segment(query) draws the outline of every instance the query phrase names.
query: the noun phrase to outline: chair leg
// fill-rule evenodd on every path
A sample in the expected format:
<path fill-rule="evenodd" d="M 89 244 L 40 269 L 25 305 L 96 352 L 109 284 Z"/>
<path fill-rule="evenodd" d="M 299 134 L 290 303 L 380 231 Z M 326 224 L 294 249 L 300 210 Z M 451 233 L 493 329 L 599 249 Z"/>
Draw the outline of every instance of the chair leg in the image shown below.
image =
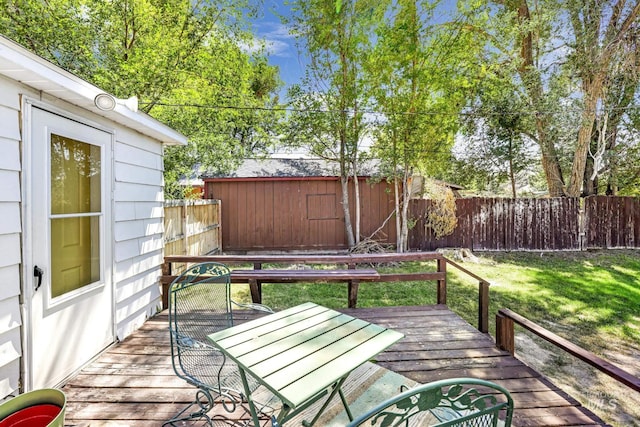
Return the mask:
<path fill-rule="evenodd" d="M 246 399 L 243 393 L 232 389 L 226 388 L 217 390 L 213 393 L 209 390 L 205 388 L 198 388 L 194 401 L 190 403 L 171 419 L 162 424 L 162 427 L 183 427 L 187 421 L 199 421 L 209 427 L 216 427 L 218 419 L 224 422 L 224 425 L 230 425 L 246 427 L 253 424 L 253 419 L 234 422 L 221 414 L 217 414 L 212 417 L 208 414 L 216 404 L 221 404 L 226 412 L 231 413 L 236 411 L 237 405 L 241 405 Z M 275 410 L 267 404 L 258 403 L 259 408 L 258 413 L 266 415 L 265 410 L 271 413 Z"/>
<path fill-rule="evenodd" d="M 214 427 L 211 417 L 209 417 L 208 412 L 214 407 L 214 401 L 213 397 L 209 391 L 204 389 L 197 389 L 195 400 L 188 405 L 171 419 L 165 422 L 162 426 L 174 426 L 172 427 L 182 426 L 184 421 L 203 420 L 210 427 Z"/>

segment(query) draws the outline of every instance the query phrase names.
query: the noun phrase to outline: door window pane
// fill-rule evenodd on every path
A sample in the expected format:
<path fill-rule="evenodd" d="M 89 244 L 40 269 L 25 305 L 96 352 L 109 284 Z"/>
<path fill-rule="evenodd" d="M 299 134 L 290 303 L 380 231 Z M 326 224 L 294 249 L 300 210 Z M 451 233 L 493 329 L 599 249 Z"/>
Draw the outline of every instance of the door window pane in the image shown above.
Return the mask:
<path fill-rule="evenodd" d="M 57 135 L 51 134 L 51 214 L 60 214 L 100 212 L 101 208 L 101 151 L 100 147 Z"/>
<path fill-rule="evenodd" d="M 100 280 L 100 251 L 101 187 L 101 147 L 53 134 L 51 134 L 51 219 L 50 223 L 51 241 L 51 296 L 54 298 Z"/>

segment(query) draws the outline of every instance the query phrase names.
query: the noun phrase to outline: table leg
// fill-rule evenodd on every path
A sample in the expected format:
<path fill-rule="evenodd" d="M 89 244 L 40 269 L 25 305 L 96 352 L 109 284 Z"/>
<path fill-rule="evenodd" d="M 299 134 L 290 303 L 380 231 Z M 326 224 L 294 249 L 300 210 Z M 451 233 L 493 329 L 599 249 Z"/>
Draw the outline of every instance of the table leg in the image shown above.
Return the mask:
<path fill-rule="evenodd" d="M 251 392 L 249 386 L 245 373 L 243 369 L 239 368 L 241 378 L 245 391 L 245 396 L 247 400 L 252 418 L 253 419 L 254 427 L 258 427 L 260 426 L 258 414 L 254 403 L 251 396 Z"/>
<path fill-rule="evenodd" d="M 346 411 L 350 421 L 352 421 L 353 417 L 349 408 L 345 397 L 341 389 L 342 386 L 348 377 L 346 376 L 342 378 L 335 384 L 333 389 L 329 396 L 324 403 L 315 416 L 312 421 L 309 422 L 305 420 L 302 423 L 304 427 L 312 427 L 326 409 L 330 402 L 338 392 Z"/>
<path fill-rule="evenodd" d="M 348 417 L 349 421 L 353 421 L 354 418 L 352 414 L 350 409 L 343 392 L 341 388 L 339 390 L 339 394 L 346 412 Z"/>

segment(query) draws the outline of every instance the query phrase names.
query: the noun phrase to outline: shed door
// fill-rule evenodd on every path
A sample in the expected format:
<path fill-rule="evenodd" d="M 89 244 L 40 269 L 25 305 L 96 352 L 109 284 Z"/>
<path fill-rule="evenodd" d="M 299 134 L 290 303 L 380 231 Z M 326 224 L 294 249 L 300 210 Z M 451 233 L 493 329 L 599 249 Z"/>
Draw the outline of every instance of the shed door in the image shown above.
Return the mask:
<path fill-rule="evenodd" d="M 114 340 L 114 330 L 111 274 L 110 197 L 111 177 L 110 173 L 112 134 L 32 106 L 29 183 L 28 203 L 31 222 L 30 230 L 31 264 L 27 264 L 27 274 L 31 275 L 30 304 L 29 367 L 27 377 L 30 389 L 55 386 L 90 360 Z"/>

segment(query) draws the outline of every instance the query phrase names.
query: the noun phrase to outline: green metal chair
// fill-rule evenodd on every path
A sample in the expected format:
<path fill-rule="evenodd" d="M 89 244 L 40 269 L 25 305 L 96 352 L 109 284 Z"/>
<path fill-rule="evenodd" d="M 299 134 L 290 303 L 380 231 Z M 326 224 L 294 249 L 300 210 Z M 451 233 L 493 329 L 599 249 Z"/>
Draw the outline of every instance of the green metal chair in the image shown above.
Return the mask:
<path fill-rule="evenodd" d="M 268 307 L 257 304 L 239 304 L 231 299 L 230 270 L 223 264 L 208 262 L 191 266 L 171 283 L 169 290 L 169 322 L 172 365 L 177 376 L 198 388 L 195 400 L 162 426 L 176 426 L 190 420 L 203 420 L 208 426 L 213 427 L 213 418 L 209 414 L 217 399 L 227 412 L 234 412 L 237 404 L 243 401 L 243 386 L 237 365 L 230 361 L 225 360 L 224 354 L 211 345 L 207 337 L 215 332 L 234 325 L 232 307 L 237 306 L 272 313 Z M 249 378 L 252 389 L 258 388 L 258 383 Z"/>
<path fill-rule="evenodd" d="M 368 426 L 394 427 L 399 426 L 426 426 L 495 427 L 499 426 L 510 427 L 513 414 L 513 401 L 508 391 L 499 385 L 483 380 L 468 378 L 455 378 L 432 382 L 409 389 L 381 403 L 369 411 L 353 420 L 347 427 Z"/>

